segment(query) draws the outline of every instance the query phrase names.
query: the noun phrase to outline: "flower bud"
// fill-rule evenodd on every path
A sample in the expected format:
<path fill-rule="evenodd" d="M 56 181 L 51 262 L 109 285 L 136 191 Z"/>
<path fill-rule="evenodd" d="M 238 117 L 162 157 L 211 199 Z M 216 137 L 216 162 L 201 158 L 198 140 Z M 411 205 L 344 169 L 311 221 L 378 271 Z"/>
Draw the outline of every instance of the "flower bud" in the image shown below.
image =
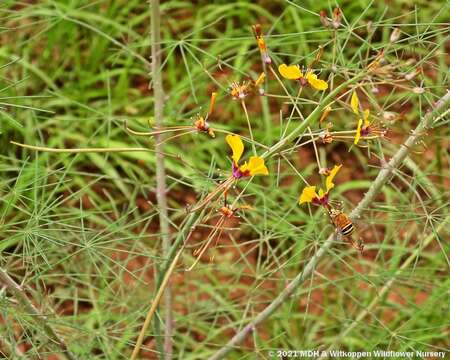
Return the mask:
<path fill-rule="evenodd" d="M 384 120 L 388 121 L 392 121 L 396 119 L 398 117 L 397 113 L 389 111 L 384 111 L 382 114 Z"/>
<path fill-rule="evenodd" d="M 332 21 L 332 25 L 334 29 L 338 29 L 339 28 L 341 24 L 342 16 L 343 15 L 341 9 L 338 7 L 336 7 L 333 12 Z"/>
<path fill-rule="evenodd" d="M 391 34 L 390 37 L 390 42 L 393 43 L 399 40 L 401 33 L 400 29 L 398 28 L 394 28 L 394 29 Z"/>
<path fill-rule="evenodd" d="M 321 10 L 319 14 L 320 14 L 320 21 L 324 27 L 329 28 L 330 26 L 330 21 L 328 19 L 328 15 L 326 11 L 325 10 Z"/>

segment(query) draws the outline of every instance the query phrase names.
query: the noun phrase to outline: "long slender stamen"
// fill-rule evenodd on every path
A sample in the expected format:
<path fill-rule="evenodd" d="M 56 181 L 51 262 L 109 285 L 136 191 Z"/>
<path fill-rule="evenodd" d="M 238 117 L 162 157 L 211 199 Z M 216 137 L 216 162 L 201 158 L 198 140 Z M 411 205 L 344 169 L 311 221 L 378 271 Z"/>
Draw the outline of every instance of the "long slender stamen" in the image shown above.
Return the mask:
<path fill-rule="evenodd" d="M 202 246 L 200 252 L 199 251 L 196 259 L 192 265 L 187 269 L 184 271 L 191 271 L 201 259 L 203 255 L 206 251 L 211 243 L 215 237 L 215 235 L 221 228 L 221 227 L 225 220 L 225 216 L 222 215 L 218 222 L 212 231 L 208 236 L 206 243 Z"/>
<path fill-rule="evenodd" d="M 148 132 L 142 132 L 133 130 L 129 128 L 127 123 L 125 120 L 124 126 L 126 131 L 129 133 L 133 135 L 140 136 L 153 136 L 165 133 L 183 130 L 184 129 L 192 128 L 193 127 L 188 125 L 184 126 L 180 126 L 166 127 L 162 129 L 156 129 L 152 131 Z"/>
<path fill-rule="evenodd" d="M 162 144 L 168 141 L 188 134 L 197 132 L 197 129 L 193 129 L 191 130 L 190 130 L 183 132 L 180 133 L 164 139 L 156 144 Z"/>
<path fill-rule="evenodd" d="M 202 201 L 198 202 L 195 206 L 188 210 L 189 212 L 193 212 L 197 211 L 205 206 L 215 197 L 223 190 L 223 191 L 227 191 L 233 183 L 235 179 L 232 175 L 231 177 L 224 181 L 224 182 L 217 186 L 217 188 L 207 195 Z"/>

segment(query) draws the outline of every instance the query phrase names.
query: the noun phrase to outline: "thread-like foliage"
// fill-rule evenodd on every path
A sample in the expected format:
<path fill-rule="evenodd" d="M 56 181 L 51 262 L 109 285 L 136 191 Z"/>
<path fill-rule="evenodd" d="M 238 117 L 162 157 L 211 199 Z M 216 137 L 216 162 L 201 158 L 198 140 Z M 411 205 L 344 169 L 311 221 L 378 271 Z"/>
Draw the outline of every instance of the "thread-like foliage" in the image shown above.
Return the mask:
<path fill-rule="evenodd" d="M 311 2 L 161 2 L 160 9 L 162 95 L 164 103 L 164 129 L 154 119 L 155 97 L 151 66 L 150 7 L 146 1 L 43 1 L 33 3 L 6 1 L 0 4 L 0 149 L 0 268 L 4 280 L 0 285 L 0 352 L 7 358 L 45 358 L 58 352 L 70 358 L 129 359 L 146 315 L 160 285 L 172 284 L 170 331 L 166 331 L 164 302 L 154 309 L 159 326 L 147 327 L 138 358 L 163 358 L 161 343 L 179 359 L 265 357 L 271 349 L 341 349 L 345 350 L 448 351 L 448 245 L 445 240 L 448 221 L 448 130 L 447 71 L 448 4 L 437 1 L 415 6 L 400 2 Z M 340 205 L 347 214 L 358 205 L 352 238 L 335 237 L 336 227 L 328 213 Z M 162 140 L 168 217 L 156 204 L 157 142 Z M 163 252 L 161 219 L 167 220 L 172 247 Z M 239 148 L 233 134 L 241 136 L 245 153 L 233 158 L 229 144 Z M 252 166 L 252 157 L 259 157 L 268 169 Z M 403 145 L 420 123 L 416 136 Z M 301 198 L 305 187 L 317 187 Z M 299 70 L 303 76 L 287 79 Z M 238 333 L 239 341 L 228 343 Z"/>

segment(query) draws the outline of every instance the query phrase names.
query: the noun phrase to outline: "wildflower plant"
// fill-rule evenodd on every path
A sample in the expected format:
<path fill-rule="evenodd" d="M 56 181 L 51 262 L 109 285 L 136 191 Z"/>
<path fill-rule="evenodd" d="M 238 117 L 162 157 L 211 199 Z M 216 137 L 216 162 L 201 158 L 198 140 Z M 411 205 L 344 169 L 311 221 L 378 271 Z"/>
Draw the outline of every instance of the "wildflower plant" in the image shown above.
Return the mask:
<path fill-rule="evenodd" d="M 449 265 L 444 236 L 448 224 L 446 139 L 449 96 L 445 88 L 447 80 L 444 45 L 448 35 L 445 14 L 448 7 L 434 3 L 404 11 L 405 4 L 396 1 L 388 8 L 376 1 L 364 6 L 318 2 L 310 5 L 253 3 L 250 8 L 242 2 L 237 18 L 235 4 L 203 3 L 187 5 L 152 0 L 149 6 L 132 2 L 126 7 L 105 7 L 102 2 L 64 4 L 45 1 L 17 5 L 10 2 L 0 5 L 5 16 L 0 35 L 4 47 L 1 59 L 14 61 L 1 67 L 2 166 L 0 217 L 2 257 L 0 267 L 1 353 L 12 358 L 39 358 L 51 356 L 74 358 L 233 358 L 280 349 L 334 349 L 365 350 L 359 347 L 394 349 L 449 350 L 444 330 L 446 282 L 442 274 Z M 351 229 L 366 245 L 361 254 L 342 240 Z M 338 214 L 350 222 L 340 232 L 335 219 Z M 208 249 L 213 262 L 203 258 Z M 382 141 L 388 129 L 391 141 Z"/>

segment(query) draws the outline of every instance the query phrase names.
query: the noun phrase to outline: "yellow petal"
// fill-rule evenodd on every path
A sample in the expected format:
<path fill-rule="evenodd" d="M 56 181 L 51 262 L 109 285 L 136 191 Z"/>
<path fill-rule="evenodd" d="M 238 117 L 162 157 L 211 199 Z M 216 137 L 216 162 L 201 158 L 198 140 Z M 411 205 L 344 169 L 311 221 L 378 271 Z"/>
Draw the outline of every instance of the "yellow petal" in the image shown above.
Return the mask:
<path fill-rule="evenodd" d="M 308 203 L 312 202 L 313 199 L 318 197 L 318 196 L 315 189 L 317 188 L 314 186 L 309 186 L 304 188 L 299 198 L 299 204 Z"/>
<path fill-rule="evenodd" d="M 369 109 L 365 109 L 363 114 L 364 120 L 364 126 L 367 127 L 371 124 L 370 123 L 368 119 L 369 119 L 370 114 L 370 110 Z"/>
<path fill-rule="evenodd" d="M 337 173 L 340 169 L 343 166 L 341 165 L 335 165 L 333 169 L 330 172 L 326 179 L 326 193 L 328 193 L 334 186 L 333 180 Z"/>
<path fill-rule="evenodd" d="M 323 124 L 322 123 L 328 116 L 332 109 L 331 106 L 327 106 L 324 110 L 319 121 L 319 124 Z"/>
<path fill-rule="evenodd" d="M 308 72 L 306 76 L 306 80 L 307 79 L 309 84 L 316 89 L 322 91 L 327 89 L 328 88 L 328 84 L 323 80 L 317 78 L 317 77 L 314 73 L 310 72 Z"/>
<path fill-rule="evenodd" d="M 292 80 L 296 80 L 303 77 L 303 75 L 298 65 L 292 65 L 288 66 L 285 64 L 281 64 L 278 68 L 278 69 L 280 73 L 284 78 Z"/>
<path fill-rule="evenodd" d="M 264 81 L 265 77 L 265 73 L 261 73 L 257 80 L 255 81 L 255 85 L 258 86 L 260 86 Z"/>
<path fill-rule="evenodd" d="M 208 112 L 208 114 L 211 114 L 213 111 L 217 95 L 217 92 L 212 92 L 211 95 L 210 104 Z"/>
<path fill-rule="evenodd" d="M 243 151 L 244 151 L 244 147 L 243 143 L 241 139 L 238 135 L 232 135 L 230 134 L 226 136 L 226 140 L 228 144 L 232 150 L 232 157 L 233 161 L 237 164 L 242 155 Z"/>
<path fill-rule="evenodd" d="M 265 166 L 264 159 L 260 157 L 256 156 L 252 156 L 249 161 L 248 165 L 250 172 L 251 176 L 258 175 L 268 175 L 269 173 L 267 167 Z"/>
<path fill-rule="evenodd" d="M 356 91 L 354 91 L 351 98 L 351 107 L 354 113 L 357 114 L 359 113 L 359 101 L 358 97 L 356 93 Z"/>
<path fill-rule="evenodd" d="M 359 141 L 361 136 L 361 129 L 363 121 L 364 120 L 360 119 L 359 118 L 357 128 L 355 136 L 354 143 L 355 145 L 358 144 Z"/>
<path fill-rule="evenodd" d="M 250 176 L 261 175 L 268 175 L 269 173 L 267 168 L 264 163 L 264 159 L 261 159 L 263 158 L 257 156 L 253 156 L 253 158 L 252 156 L 247 164 L 247 162 L 243 165 L 241 166 L 239 170 L 243 173 L 249 172 Z"/>

